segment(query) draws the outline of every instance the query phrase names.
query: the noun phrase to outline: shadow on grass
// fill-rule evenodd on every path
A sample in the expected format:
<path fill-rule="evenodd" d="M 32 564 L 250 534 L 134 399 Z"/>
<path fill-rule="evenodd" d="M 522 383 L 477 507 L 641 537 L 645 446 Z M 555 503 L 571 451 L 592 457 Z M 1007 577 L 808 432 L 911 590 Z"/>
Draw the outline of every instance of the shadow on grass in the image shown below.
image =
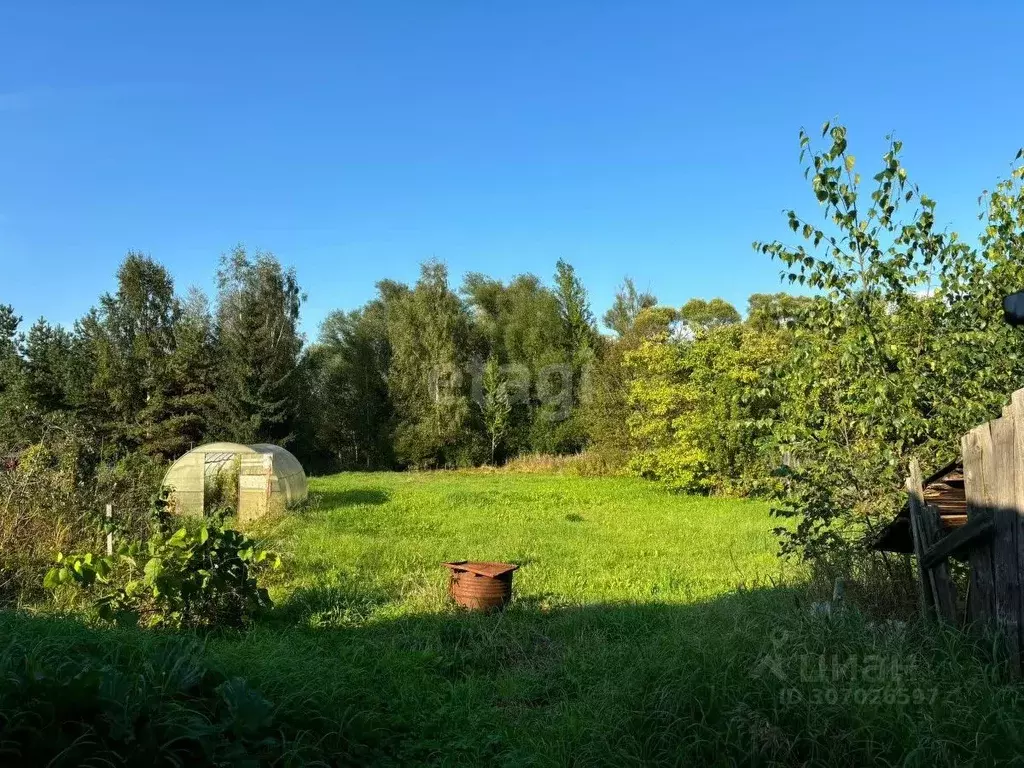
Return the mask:
<path fill-rule="evenodd" d="M 297 590 L 263 622 L 247 632 L 214 634 L 193 648 L 194 662 L 217 671 L 218 679 L 244 678 L 270 710 L 286 744 L 305 739 L 327 764 L 396 765 L 807 765 L 902 764 L 912 752 L 917 764 L 994 763 L 1024 752 L 1024 697 L 999 681 L 967 636 L 919 625 L 874 625 L 853 609 L 825 615 L 811 611 L 803 591 L 779 587 L 746 591 L 695 604 L 630 604 L 552 605 L 557 596 L 522 596 L 498 614 L 475 614 L 451 607 L 434 613 L 394 615 L 402 607 L 390 595 L 342 583 Z M 88 659 L 94 651 L 143 664 L 162 653 L 153 633 L 87 629 L 78 624 L 0 616 L 0 630 L 21 649 L 3 659 L 2 670 L 38 668 L 38 649 L 61 645 L 68 658 Z M 75 679 L 75 665 L 64 660 L 48 694 L 60 698 Z M 10 722 L 10 686 L 0 681 L 0 722 Z M 100 730 L 108 725 L 88 707 L 73 714 Z M 147 728 L 142 708 L 130 718 L 128 728 Z M 223 728 L 245 728 L 231 720 Z"/>
<path fill-rule="evenodd" d="M 340 628 L 356 626 L 371 618 L 375 612 L 393 599 L 382 590 L 371 591 L 352 588 L 343 583 L 335 585 L 324 584 L 298 588 L 292 591 L 286 599 L 278 603 L 264 621 L 265 625 L 283 628 Z"/>
<path fill-rule="evenodd" d="M 289 657 L 272 673 L 280 681 L 301 679 L 304 670 L 316 666 L 319 707 L 359 712 L 376 736 L 364 744 L 380 761 L 404 764 L 655 765 L 699 764 L 863 765 L 878 762 L 896 764 L 920 748 L 932 764 L 1009 760 L 1024 747 L 1024 697 L 1000 681 L 983 646 L 964 634 L 913 623 L 874 623 L 851 608 L 826 614 L 813 610 L 804 590 L 777 587 L 749 590 L 694 604 L 624 604 L 558 605 L 557 595 L 522 596 L 501 613 L 483 615 L 451 607 L 441 612 L 399 616 L 376 612 L 384 597 L 342 588 L 305 595 L 283 609 L 303 627 L 263 634 L 260 649 L 269 658 Z M 985 754 L 974 751 L 978 733 L 985 734 Z"/>
<path fill-rule="evenodd" d="M 390 495 L 382 489 L 352 489 L 343 491 L 329 491 L 317 493 L 318 507 L 325 509 L 332 509 L 357 506 L 373 506 L 382 505 L 388 502 Z"/>

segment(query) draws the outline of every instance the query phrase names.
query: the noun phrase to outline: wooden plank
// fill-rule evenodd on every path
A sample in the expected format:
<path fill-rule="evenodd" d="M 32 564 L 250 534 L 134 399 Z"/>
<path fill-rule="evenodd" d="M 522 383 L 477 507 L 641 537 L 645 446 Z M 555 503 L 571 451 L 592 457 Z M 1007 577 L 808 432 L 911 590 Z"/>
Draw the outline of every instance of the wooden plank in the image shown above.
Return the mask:
<path fill-rule="evenodd" d="M 957 614 L 956 591 L 947 563 L 944 558 L 934 565 L 928 566 L 922 557 L 922 565 L 928 573 L 935 602 L 936 614 L 944 621 L 951 625 L 957 625 Z M 932 548 L 939 540 L 941 535 L 938 511 L 935 507 L 924 505 L 919 520 L 923 533 L 923 547 L 927 550 Z"/>
<path fill-rule="evenodd" d="M 112 519 L 113 515 L 112 510 L 112 503 L 107 503 L 105 509 L 105 517 L 107 522 L 108 530 L 106 536 L 106 552 L 107 556 L 113 556 L 113 546 Z"/>
<path fill-rule="evenodd" d="M 991 519 L 987 517 L 978 517 L 970 523 L 959 528 L 938 540 L 925 551 L 922 561 L 925 567 L 929 568 L 953 556 L 966 551 L 991 536 L 994 529 Z"/>
<path fill-rule="evenodd" d="M 1014 564 L 1018 580 L 1018 602 L 1017 606 L 1018 622 L 1018 655 L 1012 668 L 1019 674 L 1021 669 L 1022 655 L 1024 651 L 1024 469 L 1020 469 L 1024 460 L 1024 390 L 1018 390 L 1011 395 L 1011 408 L 1014 427 L 1013 452 L 1014 478 L 1014 529 L 1016 548 Z"/>
<path fill-rule="evenodd" d="M 1021 601 L 1017 560 L 1017 531 L 1015 449 L 1015 418 L 1004 418 L 990 422 L 988 431 L 989 439 L 981 441 L 993 526 L 992 546 L 993 590 L 996 625 L 1004 636 L 1010 659 L 1016 661 L 1010 668 L 1019 669 L 1020 645 L 1020 617 Z"/>
<path fill-rule="evenodd" d="M 923 564 L 923 558 L 925 547 L 924 539 L 925 535 L 921 519 L 923 508 L 923 490 L 921 470 L 919 464 L 915 458 L 910 461 L 910 473 L 906 481 L 906 485 L 913 546 L 918 562 L 918 572 L 920 588 L 920 603 L 922 614 L 925 618 L 932 618 L 936 616 L 936 609 L 935 598 L 930 577 L 928 571 Z"/>
<path fill-rule="evenodd" d="M 981 444 L 983 437 L 988 435 L 988 424 L 972 429 L 961 440 L 964 471 L 968 524 L 978 517 L 985 518 L 989 516 L 991 507 L 987 483 L 986 469 Z M 983 545 L 973 549 L 970 556 L 970 581 L 968 607 L 968 616 L 972 622 L 985 622 L 994 616 L 994 606 L 992 556 L 991 546 Z"/>

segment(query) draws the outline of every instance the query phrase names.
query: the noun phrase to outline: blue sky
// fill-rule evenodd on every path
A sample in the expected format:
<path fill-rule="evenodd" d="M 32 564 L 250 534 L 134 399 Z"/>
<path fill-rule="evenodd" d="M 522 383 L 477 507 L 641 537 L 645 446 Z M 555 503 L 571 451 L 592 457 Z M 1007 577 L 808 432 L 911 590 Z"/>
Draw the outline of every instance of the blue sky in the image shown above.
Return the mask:
<path fill-rule="evenodd" d="M 695 297 L 722 296 L 742 307 L 750 292 L 778 290 L 779 265 L 752 251 L 750 241 L 787 236 L 783 208 L 814 209 L 798 161 L 797 131 L 837 117 L 849 127 L 851 146 L 864 170 L 883 152 L 885 133 L 895 130 L 905 144 L 905 164 L 927 194 L 939 201 L 938 216 L 963 233 L 975 231 L 978 193 L 1004 174 L 1024 138 L 1019 39 L 1024 7 L 1017 3 L 735 3 L 437 0 L 390 2 L 49 3 L 41 1 L 0 6 L 0 303 L 12 303 L 22 316 L 70 323 L 113 286 L 113 272 L 128 249 L 145 251 L 169 267 L 182 291 L 192 284 L 212 290 L 217 257 L 238 243 L 272 252 L 295 269 L 308 296 L 303 326 L 311 336 L 328 310 L 363 304 L 381 277 L 412 281 L 425 257 L 446 260 L 456 283 L 470 269 L 506 278 L 523 271 L 550 277 L 558 257 L 575 264 L 600 315 L 625 273 L 670 305 Z"/>

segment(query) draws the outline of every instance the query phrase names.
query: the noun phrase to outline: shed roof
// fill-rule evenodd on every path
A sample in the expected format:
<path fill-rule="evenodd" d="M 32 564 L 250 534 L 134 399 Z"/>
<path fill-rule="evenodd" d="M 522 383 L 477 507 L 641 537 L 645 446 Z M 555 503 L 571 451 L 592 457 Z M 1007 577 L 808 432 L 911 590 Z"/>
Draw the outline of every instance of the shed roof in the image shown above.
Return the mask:
<path fill-rule="evenodd" d="M 941 529 L 947 532 L 965 524 L 967 511 L 962 459 L 959 458 L 944 465 L 923 480 L 924 504 L 938 508 Z M 870 542 L 870 547 L 875 550 L 906 553 L 913 553 L 913 540 L 910 527 L 909 506 L 905 504 L 893 520 L 884 527 Z"/>

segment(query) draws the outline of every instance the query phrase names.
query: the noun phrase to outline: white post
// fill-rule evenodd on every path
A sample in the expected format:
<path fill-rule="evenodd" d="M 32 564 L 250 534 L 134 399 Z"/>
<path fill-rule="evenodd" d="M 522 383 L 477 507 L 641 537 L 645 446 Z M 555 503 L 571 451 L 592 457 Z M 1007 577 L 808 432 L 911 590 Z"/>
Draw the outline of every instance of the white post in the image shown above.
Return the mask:
<path fill-rule="evenodd" d="M 106 538 L 106 552 L 108 556 L 112 556 L 113 552 L 113 535 L 111 530 L 108 530 Z M 112 520 L 112 504 L 107 502 L 106 506 L 105 515 L 108 522 L 108 528 Z"/>

